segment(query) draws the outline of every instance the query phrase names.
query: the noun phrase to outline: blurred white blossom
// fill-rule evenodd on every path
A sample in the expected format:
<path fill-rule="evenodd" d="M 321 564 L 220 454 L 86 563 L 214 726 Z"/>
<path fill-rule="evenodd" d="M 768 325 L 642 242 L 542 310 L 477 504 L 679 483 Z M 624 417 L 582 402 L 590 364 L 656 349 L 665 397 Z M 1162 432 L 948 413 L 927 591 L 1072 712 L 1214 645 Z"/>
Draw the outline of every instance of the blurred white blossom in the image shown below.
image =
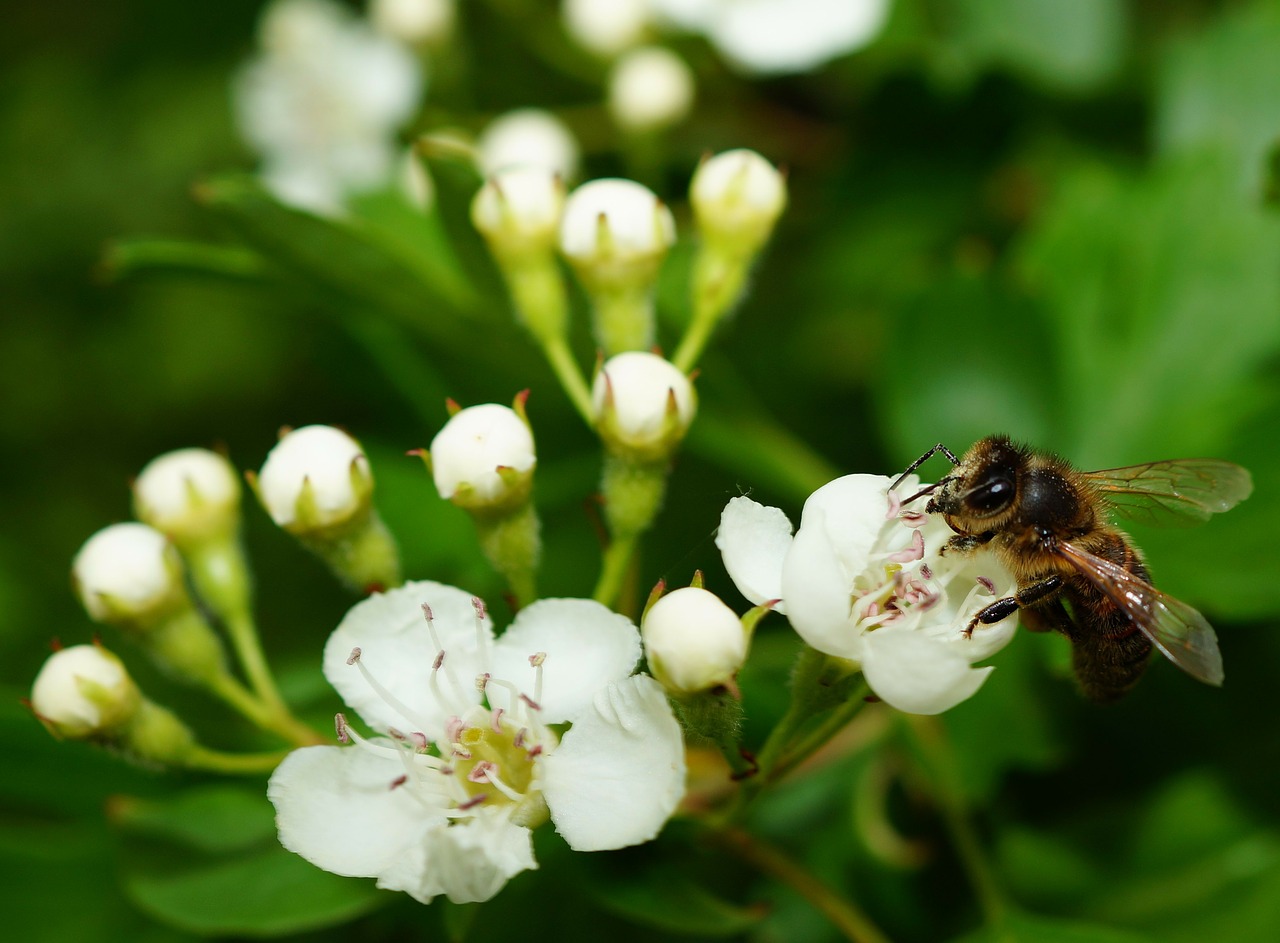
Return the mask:
<path fill-rule="evenodd" d="M 425 84 L 417 58 L 399 42 L 378 33 L 343 6 L 329 0 L 277 0 L 265 10 L 259 28 L 260 53 L 240 70 L 233 83 L 236 114 L 243 136 L 262 159 L 260 174 L 266 186 L 282 201 L 321 213 L 340 213 L 346 195 L 387 185 L 394 176 L 400 151 L 395 134 L 417 111 Z"/>
<path fill-rule="evenodd" d="M 377 30 L 399 41 L 417 46 L 431 46 L 447 39 L 452 31 L 456 17 L 456 0 L 369 0 L 369 18 Z"/>
<path fill-rule="evenodd" d="M 890 0 L 649 0 L 656 18 L 689 31 L 703 33 L 731 64 L 751 74 L 779 74 L 807 72 L 833 59 L 866 46 L 879 34 L 889 16 Z"/>
<path fill-rule="evenodd" d="M 481 133 L 477 141 L 478 158 L 481 171 L 487 177 L 505 169 L 522 166 L 532 166 L 546 169 L 568 181 L 576 176 L 579 158 L 578 144 L 566 126 L 554 115 L 540 109 L 528 108 L 508 112 L 493 120 Z"/>
<path fill-rule="evenodd" d="M 580 852 L 621 848 L 655 838 L 684 793 L 683 735 L 661 688 L 653 679 L 632 673 L 640 654 L 639 634 L 629 620 L 588 599 L 543 599 L 521 610 L 512 625 L 497 640 L 483 602 L 456 588 L 424 580 L 363 601 L 350 610 L 325 647 L 324 675 L 378 736 L 366 740 L 339 718 L 340 735 L 355 747 L 321 746 L 296 750 L 275 771 L 268 786 L 282 844 L 323 869 L 347 876 L 375 877 L 379 887 L 404 891 L 425 904 L 440 894 L 455 902 L 487 901 L 520 871 L 535 868 L 530 829 L 549 819 L 571 847 Z"/>
<path fill-rule="evenodd" d="M 970 667 L 994 654 L 1012 638 L 1018 619 L 1010 617 L 991 625 L 978 625 L 970 638 L 963 631 L 981 607 L 1015 590 L 1014 579 L 992 554 L 939 553 L 952 533 L 940 516 L 899 512 L 888 496 L 888 477 L 852 474 L 829 483 L 808 497 L 794 538 L 789 520 L 779 509 L 762 506 L 746 497 L 733 498 L 724 510 L 716 540 L 728 573 L 745 597 L 757 604 L 775 599 L 801 638 L 818 651 L 859 663 L 870 688 L 887 703 L 908 713 L 932 714 L 944 711 L 975 693 L 993 669 Z M 901 486 L 904 492 L 918 491 L 918 483 L 911 477 Z"/>
<path fill-rule="evenodd" d="M 567 31 L 585 49 L 604 58 L 613 57 L 639 42 L 643 37 L 649 22 L 648 0 L 563 0 L 562 13 Z"/>
<path fill-rule="evenodd" d="M 694 102 L 695 81 L 692 69 L 675 53 L 662 47 L 651 46 L 636 49 L 627 53 L 616 62 L 610 75 L 608 87 L 608 106 L 616 122 L 625 129 L 633 131 L 657 130 L 678 123 L 687 116 Z"/>

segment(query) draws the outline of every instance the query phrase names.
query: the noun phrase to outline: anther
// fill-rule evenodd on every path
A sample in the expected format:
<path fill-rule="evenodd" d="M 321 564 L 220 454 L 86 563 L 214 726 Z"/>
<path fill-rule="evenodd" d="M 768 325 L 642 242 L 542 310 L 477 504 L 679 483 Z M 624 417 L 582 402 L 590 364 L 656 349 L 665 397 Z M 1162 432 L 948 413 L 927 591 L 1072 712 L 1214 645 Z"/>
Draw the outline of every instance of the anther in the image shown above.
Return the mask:
<path fill-rule="evenodd" d="M 476 676 L 475 683 L 476 690 L 482 694 L 486 692 L 487 687 L 491 677 L 490 673 L 486 672 Z"/>
<path fill-rule="evenodd" d="M 546 652 L 538 652 L 530 655 L 528 659 L 531 666 L 536 668 L 542 666 L 546 659 Z"/>
<path fill-rule="evenodd" d="M 457 805 L 457 810 L 464 811 L 470 809 L 486 801 L 488 795 L 482 793 L 471 798 Z"/>
<path fill-rule="evenodd" d="M 351 743 L 351 738 L 349 734 L 347 720 L 343 713 L 340 712 L 335 714 L 334 722 L 336 735 L 339 743 L 346 744 Z"/>
<path fill-rule="evenodd" d="M 519 696 L 520 700 L 533 710 L 537 711 L 541 710 L 540 704 L 528 696 L 527 694 L 521 693 Z"/>
<path fill-rule="evenodd" d="M 920 566 L 919 572 L 920 576 L 925 580 L 929 580 L 933 579 L 933 572 L 927 563 L 925 563 Z"/>
<path fill-rule="evenodd" d="M 920 531 L 916 529 L 913 533 L 910 547 L 888 555 L 888 561 L 899 563 L 906 563 L 922 559 L 924 555 L 924 539 Z"/>
<path fill-rule="evenodd" d="M 885 517 L 886 520 L 890 520 L 898 516 L 902 508 L 902 504 L 901 500 L 894 490 L 887 491 L 888 507 Z"/>
<path fill-rule="evenodd" d="M 432 668 L 433 672 L 440 670 L 445 660 L 445 652 L 441 649 L 437 654 L 434 660 Z"/>
<path fill-rule="evenodd" d="M 362 653 L 361 647 L 354 647 L 345 663 L 349 666 L 353 666 L 360 660 Z"/>
<path fill-rule="evenodd" d="M 405 784 L 408 780 L 408 776 L 403 774 L 392 780 L 389 789 L 393 790 Z"/>
<path fill-rule="evenodd" d="M 497 708 L 492 713 L 491 728 L 495 734 L 502 734 L 501 721 L 502 716 L 505 711 L 501 708 Z"/>
<path fill-rule="evenodd" d="M 978 576 L 975 581 L 982 586 L 988 594 L 995 595 L 995 584 L 991 579 L 985 576 Z"/>
<path fill-rule="evenodd" d="M 468 781 L 477 783 L 490 781 L 491 772 L 496 775 L 497 768 L 495 764 L 490 761 L 483 760 L 476 763 L 466 777 Z"/>
<path fill-rule="evenodd" d="M 471 602 L 476 614 L 477 618 L 482 621 L 487 618 L 487 607 L 483 600 L 475 596 L 471 596 Z"/>

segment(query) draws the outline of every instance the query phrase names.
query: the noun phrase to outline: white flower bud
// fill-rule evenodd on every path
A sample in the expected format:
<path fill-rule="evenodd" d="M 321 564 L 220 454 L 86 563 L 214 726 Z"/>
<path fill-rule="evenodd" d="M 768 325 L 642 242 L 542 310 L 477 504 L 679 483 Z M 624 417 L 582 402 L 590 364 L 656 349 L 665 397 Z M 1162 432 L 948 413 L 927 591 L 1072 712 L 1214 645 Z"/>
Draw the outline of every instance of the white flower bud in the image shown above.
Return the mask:
<path fill-rule="evenodd" d="M 558 229 L 565 205 L 565 192 L 563 182 L 549 170 L 535 166 L 522 166 L 499 171 L 489 178 L 477 193 L 470 209 L 473 223 L 489 242 L 497 256 L 507 256 L 549 252 L 555 247 Z"/>
<path fill-rule="evenodd" d="M 638 42 L 643 36 L 648 24 L 648 0 L 565 0 L 562 10 L 567 31 L 585 49 L 602 57 L 612 57 Z"/>
<path fill-rule="evenodd" d="M 568 198 L 560 229 L 560 249 L 574 265 L 585 282 L 599 286 L 615 286 L 638 282 L 650 282 L 655 278 L 658 266 L 675 239 L 674 216 L 653 192 L 639 183 L 623 179 L 610 178 L 591 181 L 577 188 Z"/>
<path fill-rule="evenodd" d="M 533 437 L 526 420 L 513 409 L 497 404 L 484 404 L 463 409 L 453 415 L 433 440 L 429 449 L 434 482 L 442 497 L 469 509 L 499 509 L 523 503 L 528 498 L 536 461 Z"/>
<path fill-rule="evenodd" d="M 88 614 L 96 621 L 114 623 L 146 622 L 184 597 L 181 564 L 173 547 L 162 533 L 143 523 L 121 523 L 106 527 L 89 538 L 74 558 L 72 573 L 76 590 Z"/>
<path fill-rule="evenodd" d="M 179 544 L 213 535 L 233 532 L 239 523 L 240 481 L 233 466 L 223 455 L 201 448 L 187 448 L 163 454 L 146 465 L 133 484 L 135 514 L 143 522 L 166 534 Z"/>
<path fill-rule="evenodd" d="M 263 505 L 274 521 L 284 529 L 297 533 L 311 532 L 346 523 L 370 508 L 373 479 L 366 456 L 358 443 L 344 432 L 331 426 L 311 425 L 287 432 L 269 453 L 257 478 L 256 489 Z"/>
<path fill-rule="evenodd" d="M 683 437 L 694 417 L 696 409 L 696 397 L 690 380 L 667 360 L 649 352 L 631 351 L 618 354 L 605 362 L 594 381 L 593 394 L 597 427 L 602 438 L 613 450 L 644 460 L 654 460 L 669 456 Z"/>
<path fill-rule="evenodd" d="M 684 587 L 667 594 L 654 603 L 642 620 L 641 631 L 650 673 L 669 690 L 678 694 L 694 693 L 728 683 L 741 667 L 747 657 L 748 635 L 736 614 L 714 594 L 701 588 Z"/>
<path fill-rule="evenodd" d="M 684 60 L 670 50 L 660 47 L 646 47 L 631 51 L 618 60 L 611 73 L 608 86 L 608 107 L 618 125 L 626 130 L 638 132 L 656 130 L 676 124 L 687 116 L 693 104 L 695 89 L 694 73 Z"/>
<path fill-rule="evenodd" d="M 579 151 L 577 143 L 570 132 L 561 121 L 548 112 L 538 109 L 520 109 L 501 115 L 486 127 L 477 140 L 479 166 L 484 176 L 490 176 L 502 169 L 519 166 L 534 166 L 546 169 L 566 180 L 572 179 L 577 173 Z"/>
<path fill-rule="evenodd" d="M 31 707 L 39 719 L 57 736 L 73 739 L 86 738 L 108 732 L 133 716 L 140 702 L 140 694 L 119 658 L 97 645 L 85 644 L 59 650 L 48 658 L 37 675 L 31 692 Z"/>
<path fill-rule="evenodd" d="M 690 201 L 699 227 L 708 238 L 738 245 L 744 253 L 756 251 L 769 236 L 787 201 L 786 180 L 775 167 L 753 150 L 737 149 L 719 154 L 703 162 L 695 173 L 690 187 Z"/>
<path fill-rule="evenodd" d="M 454 0 L 371 0 L 369 11 L 370 18 L 375 28 L 386 35 L 410 45 L 421 46 L 437 45 L 452 33 L 456 11 Z"/>

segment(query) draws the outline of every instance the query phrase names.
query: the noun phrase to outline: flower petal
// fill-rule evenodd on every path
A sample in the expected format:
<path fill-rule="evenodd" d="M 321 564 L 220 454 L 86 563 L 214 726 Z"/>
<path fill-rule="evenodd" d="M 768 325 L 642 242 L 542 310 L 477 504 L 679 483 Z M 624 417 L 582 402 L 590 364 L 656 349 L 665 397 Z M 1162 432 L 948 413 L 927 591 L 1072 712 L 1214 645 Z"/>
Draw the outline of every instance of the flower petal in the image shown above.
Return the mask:
<path fill-rule="evenodd" d="M 542 762 L 543 788 L 555 827 L 574 850 L 589 851 L 621 848 L 653 839 L 677 806 L 685 791 L 685 761 L 682 733 L 660 685 L 648 676 L 638 675 L 608 686 L 596 696 L 592 708 L 578 718 L 555 751 Z"/>
<path fill-rule="evenodd" d="M 788 601 L 788 618 L 796 632 L 811 646 L 825 653 L 855 660 L 861 656 L 861 632 L 851 614 L 851 597 L 853 578 L 842 565 L 829 538 L 822 509 L 806 510 L 806 522 L 796 534 L 782 572 L 783 590 Z"/>
<path fill-rule="evenodd" d="M 430 829 L 391 867 L 378 880 L 378 887 L 404 891 L 422 903 L 430 903 L 435 896 L 442 894 L 455 903 L 481 902 L 493 898 L 514 874 L 537 868 L 529 829 L 512 824 L 506 810 L 494 808 L 450 825 L 438 825 Z"/>
<path fill-rule="evenodd" d="M 729 575 L 743 596 L 756 605 L 782 597 L 782 582 L 781 577 L 783 562 L 791 545 L 793 526 L 781 509 L 762 505 L 743 495 L 730 500 L 723 510 L 715 541 Z M 775 606 L 775 611 L 785 613 L 784 604 Z"/>
<path fill-rule="evenodd" d="M 921 633 L 886 628 L 867 633 L 863 647 L 862 668 L 870 688 L 886 702 L 900 711 L 917 714 L 938 714 L 974 695 L 994 667 L 972 668 L 960 644 L 944 642 Z"/>
<path fill-rule="evenodd" d="M 594 697 L 606 684 L 629 677 L 639 660 L 641 649 L 639 632 L 629 620 L 591 599 L 542 599 L 519 611 L 514 622 L 495 644 L 491 674 L 514 684 L 533 698 L 535 674 L 528 657 L 544 652 L 542 692 L 539 701 L 542 722 L 557 723 L 572 719 L 590 706 Z"/>
<path fill-rule="evenodd" d="M 276 809 L 276 821 L 281 845 L 321 868 L 343 876 L 376 877 L 395 864 L 434 821 L 445 822 L 443 814 L 432 816 L 406 789 L 392 789 L 392 783 L 405 772 L 400 760 L 355 747 L 317 746 L 297 749 L 288 755 L 271 776 L 266 793 Z"/>
<path fill-rule="evenodd" d="M 451 586 L 428 581 L 410 582 L 390 592 L 372 595 L 350 609 L 326 645 L 323 662 L 325 676 L 343 698 L 372 727 L 383 732 L 392 727 L 424 732 L 434 740 L 443 737 L 445 723 L 480 700 L 473 682 L 487 667 L 488 657 L 481 649 L 492 644 L 492 627 L 487 617 L 479 626 L 471 595 Z M 361 648 L 361 662 L 373 679 L 405 707 L 404 712 L 396 708 L 367 680 L 359 667 L 348 663 L 353 648 Z M 432 678 L 437 651 L 421 605 L 430 605 L 435 634 L 446 654 L 439 678 Z"/>

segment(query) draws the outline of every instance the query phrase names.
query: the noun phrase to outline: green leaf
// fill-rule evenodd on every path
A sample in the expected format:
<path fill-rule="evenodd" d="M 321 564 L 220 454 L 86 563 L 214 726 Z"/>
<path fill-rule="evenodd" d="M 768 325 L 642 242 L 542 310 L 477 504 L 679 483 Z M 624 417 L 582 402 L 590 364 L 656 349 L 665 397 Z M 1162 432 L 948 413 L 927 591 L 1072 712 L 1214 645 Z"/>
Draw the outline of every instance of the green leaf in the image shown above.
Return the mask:
<path fill-rule="evenodd" d="M 201 935 L 277 936 L 344 923 L 379 906 L 388 896 L 377 890 L 372 882 L 341 877 L 324 871 L 273 843 L 247 854 L 228 857 L 134 860 L 124 875 L 125 892 L 138 907 L 171 926 Z"/>
<path fill-rule="evenodd" d="M 1098 923 L 1076 920 L 1019 913 L 1009 915 L 997 926 L 985 928 L 963 938 L 962 943 L 1142 943 L 1152 938 L 1128 931 L 1116 929 Z"/>
<path fill-rule="evenodd" d="M 262 787 L 254 790 L 233 786 L 212 786 L 188 790 L 169 798 L 156 800 L 125 796 L 114 797 L 109 804 L 107 811 L 114 823 L 131 832 L 166 839 L 202 852 L 225 852 L 248 848 L 274 838 L 275 831 L 273 814 Z"/>
<path fill-rule="evenodd" d="M 1237 5 L 1202 32 L 1189 33 L 1170 45 L 1159 71 L 1155 118 L 1155 140 L 1161 152 L 1171 156 L 1209 146 L 1225 149 L 1232 155 L 1237 183 L 1241 191 L 1250 195 L 1262 193 L 1266 157 L 1280 135 L 1280 57 L 1275 53 L 1280 41 L 1280 6 L 1267 2 Z"/>
<path fill-rule="evenodd" d="M 1073 0 L 1069 4 L 1056 0 L 951 0 L 933 5 L 949 43 L 941 64 L 944 73 L 967 80 L 990 66 L 1004 66 L 1058 91 L 1081 92 L 1096 88 L 1116 74 L 1124 58 L 1127 36 L 1126 8 L 1122 0 Z"/>
<path fill-rule="evenodd" d="M 270 274 L 269 266 L 260 255 L 243 247 L 139 237 L 113 240 L 106 248 L 99 269 L 104 278 L 111 281 L 139 274 L 156 271 L 189 273 L 240 280 L 261 278 Z"/>

